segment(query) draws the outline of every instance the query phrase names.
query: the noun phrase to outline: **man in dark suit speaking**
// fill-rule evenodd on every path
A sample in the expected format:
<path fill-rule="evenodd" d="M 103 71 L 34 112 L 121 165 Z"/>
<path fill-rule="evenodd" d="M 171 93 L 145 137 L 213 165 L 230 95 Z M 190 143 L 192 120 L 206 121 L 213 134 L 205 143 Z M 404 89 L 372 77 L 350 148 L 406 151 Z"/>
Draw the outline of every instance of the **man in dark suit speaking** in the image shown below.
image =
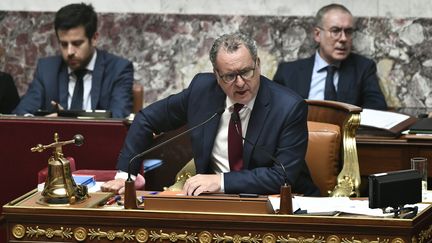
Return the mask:
<path fill-rule="evenodd" d="M 131 62 L 102 50 L 97 50 L 96 46 L 99 36 L 97 29 L 97 16 L 92 6 L 83 3 L 66 5 L 56 13 L 54 24 L 62 56 L 55 56 L 39 59 L 34 77 L 26 94 L 13 112 L 20 115 L 33 114 L 40 109 L 49 112 L 56 112 L 59 107 L 70 110 L 108 110 L 112 112 L 112 117 L 123 118 L 129 115 L 132 109 L 132 99 L 133 67 Z"/>
<path fill-rule="evenodd" d="M 135 155 L 151 147 L 153 139 L 153 134 L 176 129 L 185 125 L 192 127 L 206 120 L 222 108 L 223 112 L 190 133 L 197 174 L 186 181 L 183 192 L 188 195 L 196 195 L 207 192 L 274 194 L 280 192 L 280 187 L 286 179 L 292 187 L 293 192 L 319 196 L 319 191 L 312 181 L 304 159 L 308 142 L 307 121 L 307 105 L 303 99 L 290 90 L 273 82 L 261 75 L 261 64 L 257 54 L 257 48 L 253 40 L 239 33 L 220 36 L 214 43 L 209 55 L 213 66 L 213 73 L 199 73 L 193 79 L 188 88 L 179 93 L 153 103 L 138 113 L 128 133 L 118 161 L 117 169 L 124 172 L 117 173 L 116 179 L 102 185 L 102 190 L 122 193 L 129 161 Z M 232 112 L 238 113 L 240 127 L 236 132 L 231 117 Z M 134 176 L 139 172 L 140 163 L 135 162 L 131 166 Z M 250 142 L 242 142 L 239 132 Z M 271 159 L 268 153 L 276 158 L 277 162 Z M 279 163 L 283 164 L 286 174 Z"/>
<path fill-rule="evenodd" d="M 351 53 L 353 32 L 354 32 L 353 17 L 348 9 L 342 5 L 336 4 L 330 4 L 320 9 L 315 17 L 314 40 L 319 46 L 315 54 L 309 58 L 290 62 L 284 62 L 280 64 L 274 77 L 275 81 L 292 89 L 306 99 L 330 100 L 334 100 L 352 104 L 366 108 L 385 110 L 387 107 L 386 102 L 378 83 L 376 64 L 371 60 L 357 54 Z"/>

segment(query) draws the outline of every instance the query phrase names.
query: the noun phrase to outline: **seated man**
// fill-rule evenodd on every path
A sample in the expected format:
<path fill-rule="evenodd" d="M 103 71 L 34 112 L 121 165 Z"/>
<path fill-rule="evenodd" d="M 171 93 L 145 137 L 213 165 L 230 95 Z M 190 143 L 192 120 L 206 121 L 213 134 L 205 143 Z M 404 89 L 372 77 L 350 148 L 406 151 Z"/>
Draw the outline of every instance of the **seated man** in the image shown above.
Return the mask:
<path fill-rule="evenodd" d="M 205 124 L 195 129 L 190 133 L 197 174 L 186 181 L 182 192 L 188 195 L 196 195 L 216 192 L 270 194 L 278 193 L 285 180 L 291 185 L 293 192 L 308 195 L 319 195 L 319 191 L 312 181 L 304 159 L 308 142 L 307 121 L 308 108 L 304 100 L 290 90 L 273 82 L 261 75 L 261 64 L 257 54 L 257 48 L 253 40 L 240 33 L 222 35 L 214 43 L 209 55 L 213 66 L 213 73 L 200 73 L 195 76 L 188 88 L 179 93 L 153 103 L 138 113 L 128 133 L 118 161 L 117 169 L 121 171 L 116 175 L 116 179 L 103 184 L 102 190 L 122 193 L 124 189 L 125 175 L 131 158 L 151 147 L 153 140 L 153 133 L 160 133 L 179 128 L 185 125 L 192 127 L 209 119 Z M 139 172 L 140 163 L 131 163 L 131 172 L 135 175 Z M 234 112 L 239 116 L 236 122 L 230 118 Z M 242 136 L 250 142 L 242 142 Z M 268 153 L 275 157 L 277 161 L 273 160 Z M 233 123 L 237 124 L 237 132 Z M 222 110 L 223 114 L 217 113 Z"/>
<path fill-rule="evenodd" d="M 357 54 L 351 53 L 352 45 L 352 37 L 354 30 L 353 17 L 348 9 L 341 5 L 337 4 L 330 4 L 320 9 L 315 18 L 314 39 L 319 46 L 315 54 L 309 58 L 290 62 L 284 62 L 280 64 L 274 77 L 275 81 L 292 89 L 306 99 L 333 100 L 344 102 L 366 108 L 387 110 L 386 102 L 378 83 L 376 64 L 371 60 Z"/>
<path fill-rule="evenodd" d="M 97 50 L 96 46 L 99 36 L 97 30 L 97 16 L 92 6 L 83 3 L 66 5 L 56 13 L 54 24 L 61 52 L 61 56 L 43 58 L 39 60 L 33 80 L 26 94 L 13 112 L 20 115 L 33 114 L 40 109 L 50 112 L 56 112 L 59 107 L 70 110 L 110 110 L 114 118 L 123 118 L 131 114 L 132 103 L 133 66 L 131 62 L 102 50 Z"/>
<path fill-rule="evenodd" d="M 14 109 L 16 107 L 20 100 L 13 78 L 8 74 L 3 72 L 0 72 L 0 114 L 10 114 Z"/>

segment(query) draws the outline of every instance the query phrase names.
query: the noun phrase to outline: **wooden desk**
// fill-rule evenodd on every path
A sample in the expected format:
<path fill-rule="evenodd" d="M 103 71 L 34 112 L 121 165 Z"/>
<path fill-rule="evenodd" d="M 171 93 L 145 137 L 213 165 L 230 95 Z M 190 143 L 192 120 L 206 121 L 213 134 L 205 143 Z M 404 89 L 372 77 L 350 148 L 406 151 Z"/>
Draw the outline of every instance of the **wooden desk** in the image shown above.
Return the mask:
<path fill-rule="evenodd" d="M 357 137 L 357 145 L 361 175 L 368 175 L 388 171 L 410 169 L 410 159 L 413 157 L 427 157 L 429 162 L 428 171 L 429 178 L 432 176 L 432 140 L 409 140 L 403 137 L 394 139 L 390 138 L 359 137 Z"/>
<path fill-rule="evenodd" d="M 61 140 L 71 140 L 75 134 L 82 134 L 84 137 L 84 144 L 79 147 L 72 145 L 65 146 L 63 150 L 65 156 L 73 156 L 77 164 L 77 169 L 89 168 L 94 169 L 115 169 L 117 158 L 127 132 L 128 126 L 125 125 L 122 120 L 92 120 L 34 117 L 35 118 L 15 117 L 0 117 L 0 153 L 1 157 L 0 178 L 0 206 L 36 187 L 37 183 L 37 175 L 38 171 L 47 166 L 47 161 L 51 154 L 51 151 L 45 151 L 41 153 L 31 153 L 30 148 L 38 144 L 48 144 L 53 142 L 54 133 L 58 132 Z"/>
<path fill-rule="evenodd" d="M 25 201 L 35 194 L 29 194 L 3 207 L 6 221 L 8 242 L 160 242 L 236 242 L 234 243 L 249 242 L 281 243 L 296 242 L 342 242 L 347 243 L 368 242 L 381 243 L 430 242 L 432 238 L 432 205 L 412 219 L 373 218 L 361 217 L 296 216 L 292 215 L 256 214 L 156 211 L 115 209 L 39 206 L 35 207 L 25 206 Z"/>

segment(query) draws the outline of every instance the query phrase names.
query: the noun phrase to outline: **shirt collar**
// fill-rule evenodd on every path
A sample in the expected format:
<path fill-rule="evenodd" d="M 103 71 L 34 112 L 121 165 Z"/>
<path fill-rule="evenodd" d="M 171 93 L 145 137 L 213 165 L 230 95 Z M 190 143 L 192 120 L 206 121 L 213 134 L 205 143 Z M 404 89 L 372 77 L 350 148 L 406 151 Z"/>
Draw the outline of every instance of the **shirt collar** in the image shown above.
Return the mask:
<path fill-rule="evenodd" d="M 319 72 L 323 70 L 325 70 L 326 67 L 330 65 L 324 59 L 323 60 L 319 54 L 319 52 L 317 49 L 315 56 L 314 65 L 314 69 L 317 70 Z M 340 62 L 336 62 L 332 64 L 330 64 L 337 67 L 338 69 L 340 66 Z M 315 68 L 316 66 L 316 69 Z"/>
<path fill-rule="evenodd" d="M 251 101 L 250 101 L 246 104 L 244 104 L 244 107 L 240 110 L 247 109 L 252 110 L 253 107 L 256 99 L 256 96 L 252 98 Z M 231 101 L 229 97 L 227 95 L 226 102 L 226 106 L 229 111 L 232 112 L 234 104 L 236 104 L 232 101 Z"/>

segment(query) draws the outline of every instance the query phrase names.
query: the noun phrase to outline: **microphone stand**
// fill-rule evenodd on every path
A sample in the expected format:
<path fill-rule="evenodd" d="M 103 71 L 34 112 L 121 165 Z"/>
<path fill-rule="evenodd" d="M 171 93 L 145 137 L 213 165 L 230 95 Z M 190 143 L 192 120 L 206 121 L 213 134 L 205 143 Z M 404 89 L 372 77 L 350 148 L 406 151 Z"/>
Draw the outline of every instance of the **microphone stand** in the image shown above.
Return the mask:
<path fill-rule="evenodd" d="M 254 144 L 240 134 L 238 123 L 240 120 L 239 114 L 235 112 L 231 113 L 231 118 L 234 122 L 237 134 L 245 141 L 254 147 L 258 148 L 259 149 L 264 152 L 264 153 L 281 167 L 284 173 L 284 184 L 281 186 L 280 191 L 280 208 L 278 213 L 281 214 L 293 214 L 292 203 L 292 198 L 291 185 L 288 185 L 287 173 L 286 172 L 285 168 L 282 163 L 279 162 L 276 158 L 263 148 L 260 146 L 255 146 Z"/>
<path fill-rule="evenodd" d="M 199 124 L 171 138 L 166 140 L 155 146 L 143 152 L 136 155 L 129 161 L 128 168 L 128 177 L 125 183 L 124 206 L 125 209 L 134 209 L 138 208 L 137 203 L 135 184 L 134 180 L 132 180 L 131 175 L 131 169 L 130 169 L 132 162 L 138 158 L 143 156 L 163 146 L 168 143 L 169 143 L 178 138 L 207 123 L 215 117 L 215 116 L 220 115 L 224 112 L 225 108 L 219 108 L 213 115 L 206 120 Z"/>

